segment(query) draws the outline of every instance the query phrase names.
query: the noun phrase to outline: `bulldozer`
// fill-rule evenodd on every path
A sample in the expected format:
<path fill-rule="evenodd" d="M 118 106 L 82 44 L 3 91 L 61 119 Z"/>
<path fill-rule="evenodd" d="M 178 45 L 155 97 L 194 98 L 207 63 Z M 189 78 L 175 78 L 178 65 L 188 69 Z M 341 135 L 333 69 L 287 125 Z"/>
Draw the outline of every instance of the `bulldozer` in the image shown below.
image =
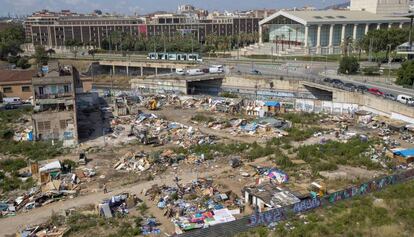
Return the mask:
<path fill-rule="evenodd" d="M 152 110 L 157 110 L 158 108 L 157 104 L 158 104 L 157 100 L 156 99 L 152 99 L 150 100 L 149 100 L 146 106 L 147 109 Z"/>

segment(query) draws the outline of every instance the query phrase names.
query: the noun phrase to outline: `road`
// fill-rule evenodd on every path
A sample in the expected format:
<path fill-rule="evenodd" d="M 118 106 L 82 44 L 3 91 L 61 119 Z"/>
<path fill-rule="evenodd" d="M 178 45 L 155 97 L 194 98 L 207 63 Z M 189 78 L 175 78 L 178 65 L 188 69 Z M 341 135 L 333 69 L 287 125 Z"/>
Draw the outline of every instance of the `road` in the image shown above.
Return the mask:
<path fill-rule="evenodd" d="M 242 57 L 238 59 L 232 58 L 204 58 L 203 66 L 220 64 L 225 65 L 230 65 L 234 67 L 233 71 L 248 74 L 254 69 L 260 71 L 263 75 L 276 76 L 290 76 L 302 78 L 322 78 L 321 74 L 328 75 L 333 78 L 337 78 L 357 85 L 365 85 L 368 87 L 375 87 L 386 93 L 394 94 L 396 96 L 400 94 L 414 95 L 414 90 L 375 81 L 366 82 L 350 76 L 345 77 L 332 74 L 337 72 L 338 62 L 304 61 L 288 60 L 283 60 L 283 58 L 277 60 L 267 59 L 252 59 Z M 76 59 L 94 60 L 112 60 L 147 61 L 146 55 L 134 54 L 124 56 L 121 54 L 97 54 L 93 57 L 90 55 L 77 53 Z M 70 58 L 74 59 L 74 53 L 67 53 L 65 54 L 57 54 L 52 57 L 58 58 Z M 361 66 L 375 66 L 375 63 L 363 62 Z M 400 67 L 399 63 L 393 63 L 389 65 L 393 69 Z M 196 66 L 199 63 L 193 62 Z"/>

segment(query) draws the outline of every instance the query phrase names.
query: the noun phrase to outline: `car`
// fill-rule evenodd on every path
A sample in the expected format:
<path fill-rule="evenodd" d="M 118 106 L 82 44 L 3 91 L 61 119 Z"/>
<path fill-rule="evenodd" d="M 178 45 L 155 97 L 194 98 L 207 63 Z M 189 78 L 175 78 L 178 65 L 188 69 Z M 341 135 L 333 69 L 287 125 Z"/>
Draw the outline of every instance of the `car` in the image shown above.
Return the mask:
<path fill-rule="evenodd" d="M 374 95 L 381 96 L 385 95 L 383 94 L 385 93 L 381 91 L 377 88 L 370 88 L 369 87 L 368 92 Z"/>
<path fill-rule="evenodd" d="M 398 95 L 396 100 L 401 103 L 410 105 L 414 105 L 414 98 L 412 96 L 404 95 Z"/>
<path fill-rule="evenodd" d="M 262 75 L 262 73 L 256 69 L 253 69 L 251 72 L 252 75 Z"/>
<path fill-rule="evenodd" d="M 396 98 L 393 94 L 387 93 L 385 93 L 384 96 L 385 98 L 391 100 L 395 101 L 396 99 Z"/>
<path fill-rule="evenodd" d="M 328 83 L 332 83 L 332 79 L 330 78 L 324 78 L 323 81 L 324 82 Z"/>
<path fill-rule="evenodd" d="M 355 91 L 356 87 L 354 84 L 350 83 L 346 83 L 343 85 L 343 89 L 349 91 Z"/>
<path fill-rule="evenodd" d="M 368 91 L 369 88 L 364 85 L 359 85 L 356 87 L 357 91 L 364 92 Z"/>
<path fill-rule="evenodd" d="M 342 88 L 344 84 L 345 83 L 338 79 L 333 79 L 331 83 L 333 87 L 338 88 Z"/>

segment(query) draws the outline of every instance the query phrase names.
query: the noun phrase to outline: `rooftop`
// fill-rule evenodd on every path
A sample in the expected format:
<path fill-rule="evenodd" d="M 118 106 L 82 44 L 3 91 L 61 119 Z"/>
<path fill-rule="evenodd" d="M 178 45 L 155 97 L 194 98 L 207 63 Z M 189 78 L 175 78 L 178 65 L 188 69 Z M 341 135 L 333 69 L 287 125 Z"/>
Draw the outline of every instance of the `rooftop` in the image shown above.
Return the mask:
<path fill-rule="evenodd" d="M 32 77 L 32 76 L 36 74 L 36 71 L 34 70 L 13 70 L 4 69 L 0 70 L 0 84 L 20 83 L 25 82 L 30 82 Z"/>

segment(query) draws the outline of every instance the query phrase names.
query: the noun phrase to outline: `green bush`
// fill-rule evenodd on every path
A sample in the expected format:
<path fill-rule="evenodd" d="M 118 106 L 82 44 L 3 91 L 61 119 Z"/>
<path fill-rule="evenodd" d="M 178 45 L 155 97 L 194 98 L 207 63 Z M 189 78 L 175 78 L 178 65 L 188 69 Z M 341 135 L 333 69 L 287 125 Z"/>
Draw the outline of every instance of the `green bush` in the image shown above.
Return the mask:
<path fill-rule="evenodd" d="M 275 163 L 277 164 L 279 168 L 284 169 L 290 168 L 294 166 L 294 163 L 285 155 L 280 151 L 280 153 L 276 153 L 275 157 L 274 158 Z"/>
<path fill-rule="evenodd" d="M 18 142 L 9 140 L 0 140 L 0 153 L 12 155 L 22 155 L 32 160 L 41 160 L 50 159 L 59 155 L 63 154 L 62 143 L 57 141 L 53 147 L 51 143 L 52 142 L 44 141 L 33 142 L 27 141 L 22 141 Z"/>
<path fill-rule="evenodd" d="M 220 96 L 226 98 L 238 98 L 239 96 L 237 94 L 229 92 L 224 92 L 220 93 Z"/>
<path fill-rule="evenodd" d="M 396 84 L 404 86 L 409 86 L 411 87 L 414 83 L 414 62 L 413 60 L 409 60 L 409 61 L 403 63 L 401 67 L 398 69 L 397 74 Z"/>
<path fill-rule="evenodd" d="M 23 159 L 6 159 L 0 161 L 0 169 L 5 171 L 8 172 L 15 172 L 25 167 L 27 167 L 27 162 Z"/>
<path fill-rule="evenodd" d="M 343 57 L 340 61 L 340 64 L 338 70 L 339 73 L 344 74 L 356 74 L 358 71 L 360 66 L 358 62 L 358 59 L 354 57 L 350 57 L 346 56 L 347 57 Z"/>

